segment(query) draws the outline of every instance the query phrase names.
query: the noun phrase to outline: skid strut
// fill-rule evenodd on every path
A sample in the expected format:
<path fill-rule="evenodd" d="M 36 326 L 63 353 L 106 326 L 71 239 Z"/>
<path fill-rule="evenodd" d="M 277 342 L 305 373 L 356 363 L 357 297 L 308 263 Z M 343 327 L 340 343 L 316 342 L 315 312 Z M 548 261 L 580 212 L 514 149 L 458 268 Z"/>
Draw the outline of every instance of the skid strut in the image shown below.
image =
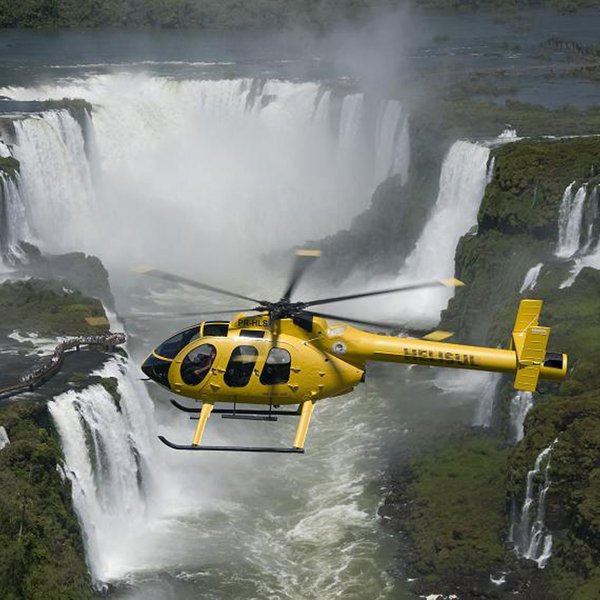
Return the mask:
<path fill-rule="evenodd" d="M 235 408 L 231 409 L 224 409 L 214 408 L 211 414 L 234 415 L 256 415 L 279 416 L 300 416 L 300 408 L 297 410 L 275 410 L 253 409 L 239 409 Z M 170 401 L 173 406 L 184 412 L 188 413 L 199 414 L 201 411 L 201 407 L 187 407 L 172 399 Z"/>
<path fill-rule="evenodd" d="M 252 452 L 267 453 L 304 453 L 304 445 L 311 416 L 314 409 L 314 401 L 308 400 L 300 403 L 297 410 L 289 410 L 237 409 L 234 404 L 234 409 L 215 409 L 212 402 L 204 401 L 199 408 L 184 406 L 171 398 L 171 403 L 181 411 L 194 414 L 189 418 L 198 421 L 191 445 L 174 444 L 163 436 L 159 436 L 159 440 L 167 446 L 177 450 L 210 451 Z M 223 418 L 277 421 L 278 416 L 299 416 L 299 422 L 292 447 L 264 447 L 242 446 L 201 446 L 201 440 L 209 418 L 212 413 L 221 414 Z"/>

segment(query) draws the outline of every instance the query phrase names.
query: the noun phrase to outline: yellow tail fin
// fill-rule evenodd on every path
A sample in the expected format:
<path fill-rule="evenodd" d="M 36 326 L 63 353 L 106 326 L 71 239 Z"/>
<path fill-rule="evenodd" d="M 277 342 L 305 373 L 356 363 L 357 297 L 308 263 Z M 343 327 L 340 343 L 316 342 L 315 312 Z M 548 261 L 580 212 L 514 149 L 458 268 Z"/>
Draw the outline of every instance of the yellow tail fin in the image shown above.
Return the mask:
<path fill-rule="evenodd" d="M 514 383 L 515 389 L 531 392 L 535 391 L 540 374 L 540 370 L 544 362 L 550 331 L 550 327 L 543 327 L 538 325 L 541 309 L 543 304 L 542 300 L 531 300 L 527 299 L 521 301 L 514 326 L 510 348 L 515 350 L 517 355 L 517 373 Z"/>

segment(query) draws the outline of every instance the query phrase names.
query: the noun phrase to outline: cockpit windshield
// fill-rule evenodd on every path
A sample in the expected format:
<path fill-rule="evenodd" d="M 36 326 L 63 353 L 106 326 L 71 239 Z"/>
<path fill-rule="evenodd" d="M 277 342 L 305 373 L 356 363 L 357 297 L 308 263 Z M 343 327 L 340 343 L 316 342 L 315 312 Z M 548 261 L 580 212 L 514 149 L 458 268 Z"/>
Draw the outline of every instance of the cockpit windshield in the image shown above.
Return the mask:
<path fill-rule="evenodd" d="M 187 345 L 192 341 L 198 338 L 200 334 L 200 329 L 199 325 L 195 325 L 195 326 L 180 332 L 176 334 L 158 346 L 155 350 L 155 354 L 165 358 L 172 359 Z"/>

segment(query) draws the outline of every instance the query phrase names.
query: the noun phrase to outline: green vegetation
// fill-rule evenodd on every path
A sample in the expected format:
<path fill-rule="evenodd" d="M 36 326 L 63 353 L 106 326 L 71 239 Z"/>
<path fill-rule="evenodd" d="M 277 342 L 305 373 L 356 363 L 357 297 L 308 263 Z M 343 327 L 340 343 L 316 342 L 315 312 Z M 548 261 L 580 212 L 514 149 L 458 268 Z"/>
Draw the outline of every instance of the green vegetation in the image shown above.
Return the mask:
<path fill-rule="evenodd" d="M 525 425 L 526 435 L 522 443 L 517 446 L 510 460 L 508 492 L 522 498 L 524 478 L 541 450 L 558 438 L 550 459 L 552 484 L 547 496 L 548 525 L 554 536 L 553 557 L 548 566 L 547 573 L 555 598 L 575 598 L 583 600 L 597 598 L 600 587 L 600 513 L 598 509 L 600 473 L 600 374 L 597 368 L 600 358 L 600 272 L 592 269 L 584 269 L 571 287 L 560 290 L 549 286 L 553 281 L 552 269 L 547 269 L 540 278 L 536 291 L 545 300 L 544 319 L 552 325 L 551 347 L 568 352 L 571 366 L 569 377 L 558 389 L 541 397 L 535 407 L 529 414 Z"/>
<path fill-rule="evenodd" d="M 105 26 L 128 27 L 201 28 L 205 29 L 276 28 L 291 26 L 324 27 L 345 19 L 356 20 L 367 14 L 369 9 L 384 6 L 401 6 L 407 4 L 408 0 L 285 0 L 247 0 L 243 2 L 236 0 L 34 0 L 0 0 L 0 27 L 94 27 Z M 415 4 L 427 10 L 461 12 L 485 10 L 514 13 L 519 9 L 543 5 L 566 12 L 597 5 L 598 0 L 417 0 Z"/>
<path fill-rule="evenodd" d="M 565 188 L 573 181 L 593 181 L 600 172 L 600 137 L 591 137 L 553 141 L 547 140 L 517 142 L 494 150 L 493 154 L 496 160 L 494 178 L 487 187 L 478 216 L 478 235 L 464 237 L 459 244 L 456 255 L 456 275 L 468 285 L 459 289 L 443 315 L 443 326 L 460 333 L 461 339 L 477 343 L 506 344 L 509 338 L 520 297 L 519 290 L 528 269 L 540 262 L 546 262 L 556 243 L 558 212 Z M 540 286 L 544 285 L 544 277 L 552 278 L 548 287 L 551 291 L 567 276 L 567 266 L 558 264 L 541 277 Z M 539 286 L 535 293 L 541 293 Z"/>
<path fill-rule="evenodd" d="M 543 6 L 554 8 L 563 12 L 573 12 L 580 8 L 584 8 L 598 5 L 598 0 L 416 0 L 416 4 L 424 8 L 436 10 L 448 11 L 471 12 L 478 10 L 516 11 L 518 9 Z"/>
<path fill-rule="evenodd" d="M 506 524 L 504 515 L 505 493 L 503 483 L 509 449 L 500 449 L 500 440 L 494 436 L 466 431 L 453 437 L 436 450 L 422 454 L 409 463 L 412 482 L 408 486 L 407 497 L 410 507 L 406 529 L 414 549 L 409 566 L 410 576 L 419 578 L 419 593 L 439 592 L 441 584 L 450 582 L 456 594 L 469 589 L 473 577 L 487 579 L 490 570 L 502 570 L 510 559 L 503 541 Z"/>
<path fill-rule="evenodd" d="M 5 174 L 10 177 L 14 176 L 18 171 L 20 166 L 19 161 L 11 157 L 0 157 L 0 174 L 4 173 Z"/>
<path fill-rule="evenodd" d="M 551 486 L 546 498 L 546 522 L 553 535 L 553 556 L 543 572 L 534 568 L 522 573 L 521 581 L 531 582 L 526 598 L 594 600 L 600 594 L 600 405 L 600 271 L 584 268 L 571 287 L 559 289 L 559 284 L 567 278 L 571 264 L 554 260 L 558 212 L 564 190 L 570 182 L 598 182 L 600 170 L 600 137 L 550 141 L 522 141 L 495 149 L 496 168 L 478 214 L 478 234 L 463 237 L 456 252 L 456 274 L 468 284 L 459 289 L 443 316 L 442 327 L 457 331 L 461 340 L 507 346 L 520 296 L 519 290 L 527 270 L 539 262 L 544 262 L 533 296 L 544 300 L 542 323 L 552 326 L 549 350 L 569 353 L 569 378 L 561 383 L 542 383 L 535 407 L 526 418 L 524 439 L 512 450 L 500 447 L 499 440 L 506 439 L 508 424 L 508 401 L 513 392 L 509 377 L 504 380 L 493 434 L 485 435 L 475 430 L 451 438 L 432 453 L 419 455 L 411 463 L 405 506 L 410 506 L 403 526 L 408 529 L 410 546 L 406 563 L 419 593 L 444 592 L 466 597 L 498 597 L 519 591 L 510 581 L 500 590 L 486 592 L 481 574 L 501 570 L 518 573 L 524 569 L 502 545 L 508 534 L 507 498 L 524 499 L 526 477 L 540 451 L 558 438 L 550 458 Z"/>
<path fill-rule="evenodd" d="M 569 105 L 552 111 L 541 106 L 508 100 L 503 104 L 497 104 L 491 101 L 474 99 L 468 97 L 458 98 L 451 94 L 449 98 L 440 102 L 433 98 L 428 103 L 426 99 L 417 99 L 416 113 L 415 117 L 419 122 L 423 122 L 434 131 L 443 132 L 447 138 L 452 140 L 462 137 L 471 137 L 479 139 L 497 136 L 509 123 L 523 136 L 532 137 L 550 135 L 559 136 L 600 134 L 600 107 L 593 107 L 583 111 Z"/>
<path fill-rule="evenodd" d="M 52 282 L 32 279 L 26 281 L 6 282 L 0 285 L 0 328 L 13 329 L 18 326 L 22 330 L 45 334 L 82 335 L 92 335 L 108 331 L 108 326 L 93 327 L 86 322 L 86 317 L 99 317 L 106 316 L 100 300 L 85 297 L 80 292 L 63 289 L 62 285 Z"/>
<path fill-rule="evenodd" d="M 0 0 L 0 27 L 96 27 L 101 26 L 224 29 L 252 28 L 258 29 L 297 25 L 315 27 L 325 26 L 339 19 L 354 19 L 363 15 L 370 6 L 388 3 L 374 0 L 285 0 L 251 0 L 243 2 L 236 0 L 101 0 L 19 0 Z"/>
<path fill-rule="evenodd" d="M 49 425 L 49 417 L 45 405 L 24 401 L 0 409 L 0 424 L 6 428 L 11 443 L 0 451 L 0 578 L 3 600 L 83 600 L 93 597 L 83 555 L 83 547 L 78 524 L 71 503 L 71 491 L 68 481 L 63 481 L 57 469 L 63 459 L 56 435 Z"/>

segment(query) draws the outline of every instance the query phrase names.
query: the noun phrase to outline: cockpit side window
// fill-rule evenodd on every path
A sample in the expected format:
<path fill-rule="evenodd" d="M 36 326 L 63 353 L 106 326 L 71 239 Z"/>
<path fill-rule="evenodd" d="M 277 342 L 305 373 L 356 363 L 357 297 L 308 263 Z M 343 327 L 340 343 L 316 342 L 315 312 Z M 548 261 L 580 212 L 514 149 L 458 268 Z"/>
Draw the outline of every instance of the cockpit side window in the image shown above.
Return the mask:
<path fill-rule="evenodd" d="M 224 377 L 224 382 L 230 387 L 243 387 L 248 384 L 258 356 L 258 351 L 254 346 L 237 346 L 232 353 Z"/>
<path fill-rule="evenodd" d="M 186 330 L 179 332 L 161 344 L 155 350 L 155 354 L 165 358 L 172 359 L 188 344 L 199 337 L 200 329 L 198 325 L 197 325 Z"/>
<path fill-rule="evenodd" d="M 260 382 L 265 385 L 271 385 L 289 382 L 291 366 L 291 360 L 290 353 L 286 350 L 282 348 L 271 348 L 260 377 Z"/>
<path fill-rule="evenodd" d="M 215 360 L 216 354 L 216 350 L 214 346 L 210 344 L 202 344 L 189 352 L 182 362 L 181 369 L 181 377 L 184 383 L 193 386 L 198 385 L 206 376 Z"/>

